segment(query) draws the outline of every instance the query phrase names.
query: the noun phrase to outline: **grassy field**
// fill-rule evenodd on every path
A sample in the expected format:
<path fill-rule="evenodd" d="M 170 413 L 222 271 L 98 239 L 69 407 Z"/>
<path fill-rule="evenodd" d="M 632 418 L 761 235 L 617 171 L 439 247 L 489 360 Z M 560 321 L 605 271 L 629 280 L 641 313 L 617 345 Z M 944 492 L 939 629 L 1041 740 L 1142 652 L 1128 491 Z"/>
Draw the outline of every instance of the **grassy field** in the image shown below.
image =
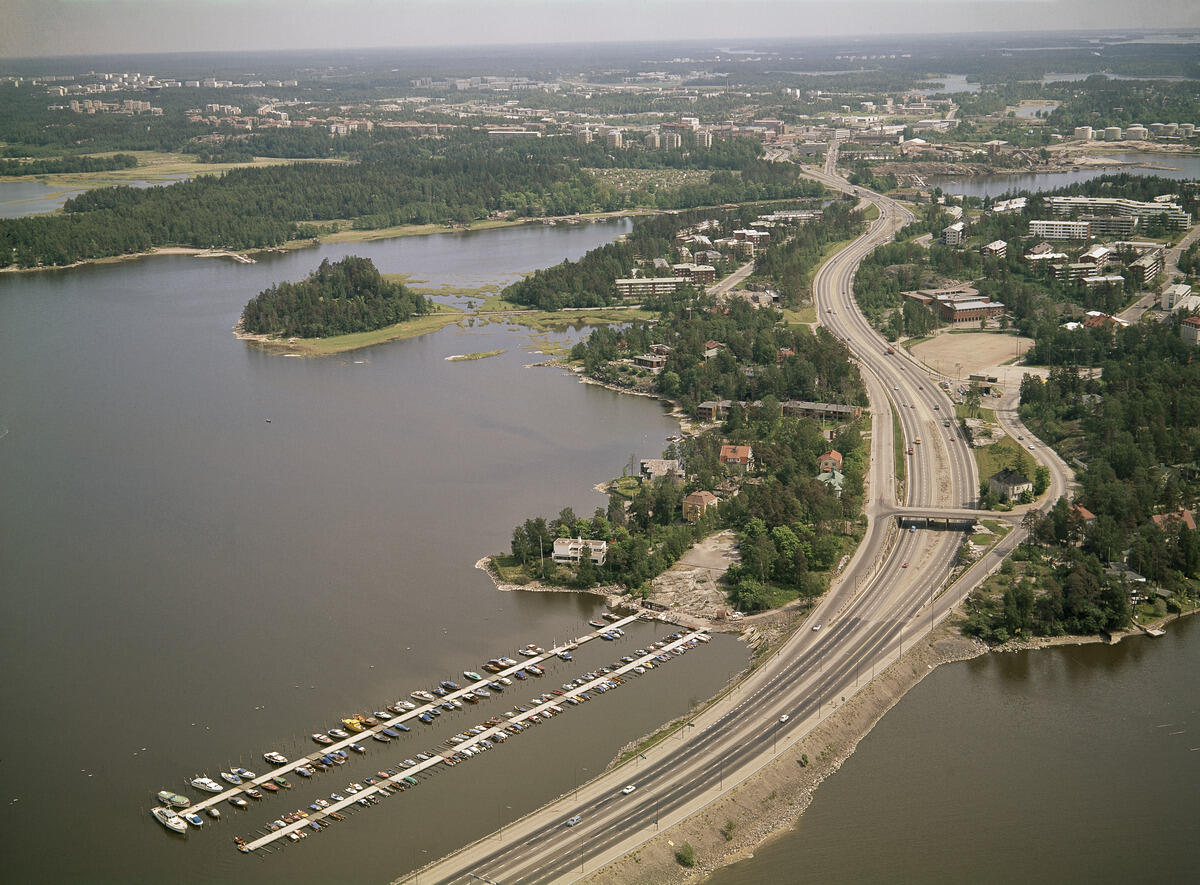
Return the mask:
<path fill-rule="evenodd" d="M 543 311 L 519 309 L 514 312 L 495 311 L 490 313 L 483 310 L 477 315 L 482 322 L 503 322 L 530 328 L 538 332 L 543 332 L 575 326 L 600 325 L 653 319 L 655 315 L 651 312 L 639 309 L 612 309 L 597 308 L 577 311 Z"/>
<path fill-rule="evenodd" d="M 997 423 L 994 410 L 981 407 L 974 410 L 969 409 L 966 405 L 961 403 L 955 405 L 955 414 L 958 419 L 969 418 L 976 418 L 993 424 Z"/>
<path fill-rule="evenodd" d="M 126 153 L 137 157 L 138 166 L 128 169 L 99 172 L 54 174 L 31 176 L 21 176 L 11 180 L 32 179 L 53 186 L 61 186 L 65 188 L 90 188 L 123 184 L 133 180 L 166 180 L 183 175 L 221 174 L 231 169 L 255 166 L 264 166 L 298 162 L 344 162 L 336 159 L 301 160 L 274 158 L 255 158 L 252 162 L 207 164 L 198 162 L 193 155 L 180 153 L 149 151 L 114 151 L 97 153 L 93 156 L 109 156 L 116 153 Z"/>
<path fill-rule="evenodd" d="M 1002 470 L 1009 465 L 1018 453 L 1024 454 L 1028 470 L 1032 471 L 1037 461 L 1015 441 L 1009 436 L 989 446 L 972 449 L 977 465 L 980 478 L 985 479 Z"/>
<path fill-rule="evenodd" d="M 871 203 L 862 213 L 865 219 L 869 222 L 871 222 L 878 219 L 880 213 L 877 205 Z"/>
<path fill-rule="evenodd" d="M 797 309 L 793 309 L 787 308 L 783 310 L 783 321 L 785 325 L 810 325 L 816 322 L 816 308 L 810 305 Z"/>
<path fill-rule="evenodd" d="M 891 407 L 893 430 L 893 438 L 896 480 L 898 489 L 898 495 L 902 501 L 903 496 L 900 492 L 906 480 L 907 457 L 902 428 L 898 414 L 894 406 Z"/>
<path fill-rule="evenodd" d="M 438 331 L 446 326 L 458 323 L 466 316 L 464 312 L 448 308 L 438 314 L 428 315 L 373 331 L 318 339 L 297 339 L 260 342 L 264 347 L 284 353 L 312 357 L 335 355 L 391 341 L 405 340 Z"/>

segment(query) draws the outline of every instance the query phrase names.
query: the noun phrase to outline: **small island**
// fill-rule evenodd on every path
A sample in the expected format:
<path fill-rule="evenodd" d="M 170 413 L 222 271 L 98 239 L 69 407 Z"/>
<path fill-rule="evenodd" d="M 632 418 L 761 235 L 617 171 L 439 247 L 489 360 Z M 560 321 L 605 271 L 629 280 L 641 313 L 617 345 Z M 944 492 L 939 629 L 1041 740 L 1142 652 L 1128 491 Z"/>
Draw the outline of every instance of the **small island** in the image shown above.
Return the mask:
<path fill-rule="evenodd" d="M 348 256 L 338 261 L 323 260 L 315 271 L 299 283 L 282 282 L 265 289 L 245 305 L 237 330 L 241 336 L 267 343 L 285 343 L 293 347 L 320 338 L 325 346 L 309 350 L 330 353 L 405 336 L 406 325 L 413 325 L 414 335 L 434 330 L 412 321 L 432 313 L 435 303 L 399 282 L 386 280 L 367 257 Z M 454 316 L 447 320 L 440 316 L 437 327 L 458 318 Z"/>

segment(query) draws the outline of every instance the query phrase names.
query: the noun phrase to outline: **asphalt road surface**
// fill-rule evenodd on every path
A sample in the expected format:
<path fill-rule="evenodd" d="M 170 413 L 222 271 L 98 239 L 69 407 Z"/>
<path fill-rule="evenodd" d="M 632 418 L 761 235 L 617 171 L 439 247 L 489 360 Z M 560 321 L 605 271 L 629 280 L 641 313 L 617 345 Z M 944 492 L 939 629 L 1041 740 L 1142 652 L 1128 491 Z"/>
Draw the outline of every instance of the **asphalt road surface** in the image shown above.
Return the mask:
<path fill-rule="evenodd" d="M 859 261 L 913 218 L 906 209 L 884 196 L 855 188 L 828 172 L 812 172 L 812 177 L 879 207 L 879 216 L 865 233 L 827 262 L 814 277 L 814 298 L 819 322 L 846 342 L 859 364 L 869 392 L 872 415 L 872 459 L 867 498 L 868 531 L 859 549 L 808 620 L 821 629 L 803 629 L 728 694 L 640 757 L 586 784 L 574 792 L 411 876 L 403 881 L 527 883 L 571 882 L 591 873 L 692 814 L 757 771 L 810 731 L 841 702 L 940 621 L 1023 537 L 1024 529 L 1015 530 L 948 589 L 943 589 L 963 533 L 943 530 L 896 531 L 895 520 L 879 514 L 898 504 L 959 508 L 974 506 L 979 483 L 973 455 L 954 429 L 946 430 L 942 421 L 954 414 L 950 400 L 923 368 L 889 346 L 868 324 L 853 302 L 851 286 Z M 897 500 L 891 409 L 895 408 L 903 430 L 907 473 L 903 500 Z M 1046 506 L 1069 487 L 1071 471 L 1043 445 L 1035 442 L 1037 456 L 1052 467 L 1052 483 Z M 1010 405 L 1000 418 L 1007 427 L 1016 419 Z M 621 789 L 632 782 L 637 788 L 627 795 Z"/>

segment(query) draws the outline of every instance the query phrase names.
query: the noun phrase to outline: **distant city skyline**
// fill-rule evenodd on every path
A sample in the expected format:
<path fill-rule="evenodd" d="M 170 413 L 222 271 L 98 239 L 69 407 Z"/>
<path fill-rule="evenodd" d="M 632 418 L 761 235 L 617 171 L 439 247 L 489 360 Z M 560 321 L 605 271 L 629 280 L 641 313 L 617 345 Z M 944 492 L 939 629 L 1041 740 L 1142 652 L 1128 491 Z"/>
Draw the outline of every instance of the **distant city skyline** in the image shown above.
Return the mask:
<path fill-rule="evenodd" d="M 252 51 L 552 43 L 696 40 L 738 40 L 1088 29 L 1200 29 L 1200 3 L 1190 0 L 1012 0 L 963 0 L 923 3 L 912 0 L 745 0 L 735 3 L 700 0 L 431 0 L 421 3 L 406 0 L 56 0 L 4 0 L 4 28 L 0 29 L 0 58 L 203 51 Z"/>

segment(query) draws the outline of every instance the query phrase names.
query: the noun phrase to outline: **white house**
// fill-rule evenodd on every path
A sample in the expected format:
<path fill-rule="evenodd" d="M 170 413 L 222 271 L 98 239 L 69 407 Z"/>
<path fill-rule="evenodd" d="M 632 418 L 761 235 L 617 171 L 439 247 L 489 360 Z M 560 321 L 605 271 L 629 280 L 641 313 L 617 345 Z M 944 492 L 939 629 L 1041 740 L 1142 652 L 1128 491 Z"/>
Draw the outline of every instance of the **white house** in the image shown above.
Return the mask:
<path fill-rule="evenodd" d="M 603 565 L 606 556 L 607 542 L 603 540 L 596 540 L 576 538 L 556 538 L 554 543 L 553 560 L 557 563 L 578 563 L 581 559 L 585 547 L 589 552 L 590 559 L 597 565 Z"/>

